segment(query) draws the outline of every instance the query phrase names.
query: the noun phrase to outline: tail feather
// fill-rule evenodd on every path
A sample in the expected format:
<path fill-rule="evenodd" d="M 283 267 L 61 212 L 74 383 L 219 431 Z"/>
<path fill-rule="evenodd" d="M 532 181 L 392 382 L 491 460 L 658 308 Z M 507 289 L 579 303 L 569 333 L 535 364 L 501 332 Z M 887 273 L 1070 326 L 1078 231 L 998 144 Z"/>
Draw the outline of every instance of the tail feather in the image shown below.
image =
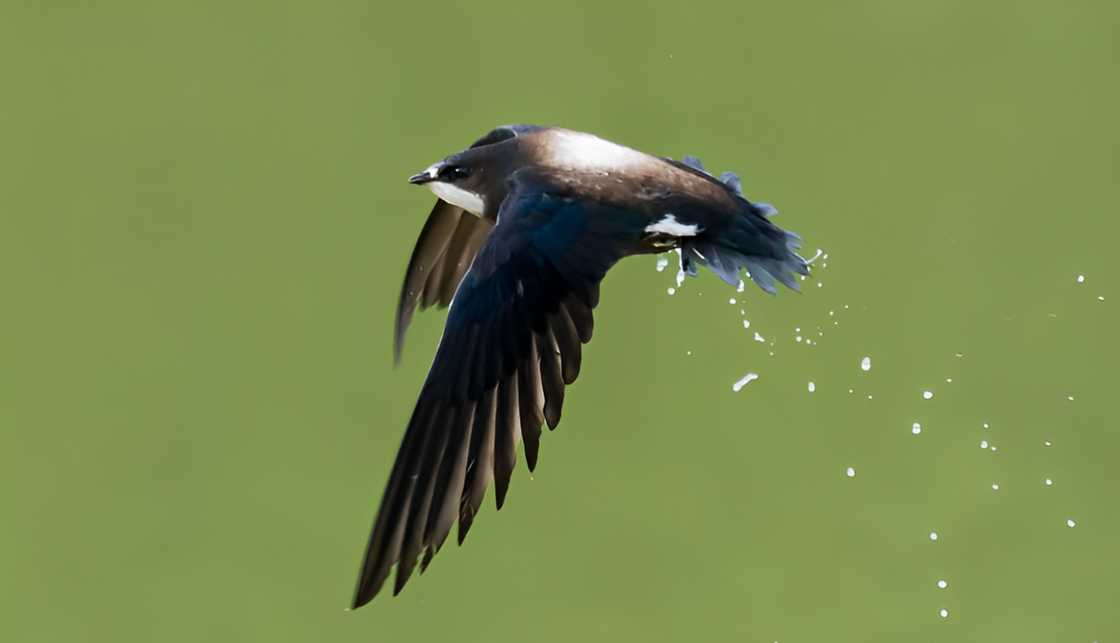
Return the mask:
<path fill-rule="evenodd" d="M 727 224 L 707 231 L 702 235 L 685 239 L 680 248 L 681 270 L 691 276 L 697 276 L 697 265 L 705 265 L 722 280 L 733 286 L 739 285 L 741 269 L 747 269 L 750 278 L 763 290 L 772 294 L 777 292 L 777 282 L 794 291 L 799 290 L 796 276 L 809 274 L 808 262 L 797 253 L 801 243 L 800 237 L 773 224 L 769 219 L 779 212 L 772 204 L 749 201 L 744 194 L 741 180 L 736 173 L 729 171 L 721 174 L 717 179 L 742 200 L 743 210 Z M 698 157 L 685 155 L 678 165 L 712 177 Z"/>
<path fill-rule="evenodd" d="M 682 244 L 681 253 L 682 269 L 695 276 L 695 264 L 705 265 L 722 280 L 731 285 L 737 285 L 740 280 L 740 271 L 745 268 L 750 278 L 764 291 L 775 295 L 778 282 L 793 291 L 799 290 L 797 275 L 809 275 L 808 263 L 797 252 L 801 244 L 800 236 L 775 226 L 765 216 L 766 210 L 752 205 L 750 210 L 732 221 L 727 228 L 689 239 Z"/>

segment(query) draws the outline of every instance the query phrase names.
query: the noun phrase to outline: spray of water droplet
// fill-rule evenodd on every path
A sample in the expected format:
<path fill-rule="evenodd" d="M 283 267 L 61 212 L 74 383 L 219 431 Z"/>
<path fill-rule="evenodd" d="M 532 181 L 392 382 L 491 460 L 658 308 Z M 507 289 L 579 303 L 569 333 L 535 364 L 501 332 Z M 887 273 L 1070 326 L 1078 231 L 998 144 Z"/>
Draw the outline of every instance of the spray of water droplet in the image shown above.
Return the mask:
<path fill-rule="evenodd" d="M 750 372 L 732 384 L 732 389 L 734 392 L 738 392 L 749 383 L 759 378 L 758 373 Z"/>

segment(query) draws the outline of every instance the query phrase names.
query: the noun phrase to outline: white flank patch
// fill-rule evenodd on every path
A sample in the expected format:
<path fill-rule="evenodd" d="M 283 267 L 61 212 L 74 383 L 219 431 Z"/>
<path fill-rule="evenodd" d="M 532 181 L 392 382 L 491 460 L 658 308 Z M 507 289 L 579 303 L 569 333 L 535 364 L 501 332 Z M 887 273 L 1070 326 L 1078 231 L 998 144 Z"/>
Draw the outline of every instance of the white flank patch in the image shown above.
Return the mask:
<path fill-rule="evenodd" d="M 451 184 L 439 181 L 431 181 L 426 184 L 437 197 L 451 204 L 459 207 L 477 216 L 481 216 L 486 207 L 481 196 Z"/>
<path fill-rule="evenodd" d="M 662 219 L 645 227 L 643 232 L 652 233 L 660 233 L 678 237 L 688 237 L 695 236 L 698 231 L 698 226 L 694 224 L 685 224 L 678 222 L 674 214 L 668 212 Z"/>
<path fill-rule="evenodd" d="M 605 169 L 616 169 L 650 162 L 650 158 L 640 152 L 585 133 L 562 130 L 558 130 L 548 142 L 549 161 L 558 166 L 572 168 Z"/>

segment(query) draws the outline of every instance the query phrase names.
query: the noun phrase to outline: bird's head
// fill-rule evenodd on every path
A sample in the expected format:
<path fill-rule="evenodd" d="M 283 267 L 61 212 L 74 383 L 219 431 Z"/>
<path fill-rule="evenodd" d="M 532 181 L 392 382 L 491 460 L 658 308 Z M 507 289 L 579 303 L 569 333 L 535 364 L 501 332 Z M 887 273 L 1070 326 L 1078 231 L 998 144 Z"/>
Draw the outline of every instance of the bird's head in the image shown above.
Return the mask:
<path fill-rule="evenodd" d="M 436 196 L 445 201 L 480 216 L 486 209 L 485 189 L 486 169 L 481 160 L 465 152 L 450 156 L 430 166 L 423 171 L 410 177 L 408 182 L 419 185 L 426 185 Z"/>
<path fill-rule="evenodd" d="M 496 128 L 477 140 L 466 150 L 449 156 L 409 178 L 410 183 L 426 186 L 441 199 L 477 215 L 484 215 L 489 207 L 497 208 L 505 195 L 509 170 L 516 165 L 519 153 L 516 141 L 519 135 L 538 129 L 534 126 L 515 125 Z"/>

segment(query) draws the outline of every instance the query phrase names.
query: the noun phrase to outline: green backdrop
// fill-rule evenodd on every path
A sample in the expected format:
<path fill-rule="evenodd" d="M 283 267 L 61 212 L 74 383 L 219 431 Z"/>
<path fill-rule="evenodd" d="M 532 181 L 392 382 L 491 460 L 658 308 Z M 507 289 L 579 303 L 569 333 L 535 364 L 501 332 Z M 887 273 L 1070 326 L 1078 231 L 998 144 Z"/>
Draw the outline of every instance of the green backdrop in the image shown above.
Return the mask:
<path fill-rule="evenodd" d="M 1106 2 L 603 3 L 500 3 L 291 2 L 6 3 L 0 23 L 0 436 L 0 639 L 7 641 L 1075 641 L 1114 641 L 1120 634 L 1115 399 L 1117 270 L 1114 262 L 1120 99 L 1116 80 L 1118 4 Z M 391 368 L 392 311 L 408 253 L 433 197 L 404 178 L 500 123 L 564 124 L 664 155 L 698 154 L 715 171 L 738 170 L 748 195 L 777 204 L 781 223 L 828 253 L 802 294 L 735 293 L 708 273 L 668 296 L 675 268 L 658 273 L 654 256 L 623 261 L 605 281 L 595 334 L 557 432 L 545 435 L 538 472 L 516 474 L 506 509 L 495 514 L 491 495 L 464 548 L 450 546 L 401 595 L 345 612 L 374 508 L 443 322 L 441 311 L 417 319 L 400 369 Z M 730 385 L 751 370 L 761 376 L 736 394 Z"/>

